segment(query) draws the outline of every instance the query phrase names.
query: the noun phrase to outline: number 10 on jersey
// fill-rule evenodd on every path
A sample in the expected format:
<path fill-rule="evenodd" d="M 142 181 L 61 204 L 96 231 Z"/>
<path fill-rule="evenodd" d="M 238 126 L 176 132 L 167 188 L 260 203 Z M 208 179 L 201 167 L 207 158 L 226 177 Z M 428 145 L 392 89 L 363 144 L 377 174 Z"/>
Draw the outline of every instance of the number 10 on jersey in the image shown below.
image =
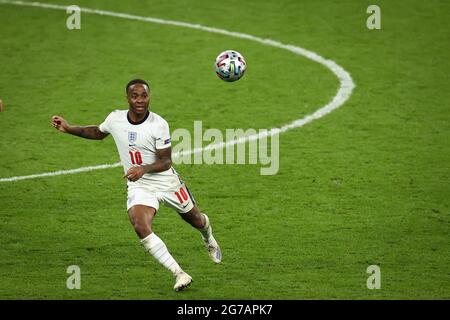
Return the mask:
<path fill-rule="evenodd" d="M 134 151 L 134 152 L 130 150 L 129 153 L 131 158 L 131 162 L 133 165 L 138 164 L 136 165 L 141 165 L 142 163 L 142 157 L 140 152 L 138 151 Z"/>

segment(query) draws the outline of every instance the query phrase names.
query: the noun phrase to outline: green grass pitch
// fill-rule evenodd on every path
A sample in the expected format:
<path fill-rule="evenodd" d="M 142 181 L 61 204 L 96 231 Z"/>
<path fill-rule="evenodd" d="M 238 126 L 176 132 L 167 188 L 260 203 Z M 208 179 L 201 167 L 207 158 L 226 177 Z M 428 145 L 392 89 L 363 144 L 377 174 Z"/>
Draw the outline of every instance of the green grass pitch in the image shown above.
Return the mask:
<path fill-rule="evenodd" d="M 339 64 L 351 74 L 356 86 L 350 99 L 336 111 L 303 127 L 288 131 L 280 136 L 280 171 L 274 176 L 260 176 L 260 165 L 176 165 L 203 210 L 209 214 L 224 256 L 222 265 L 213 265 L 204 250 L 199 233 L 182 221 L 174 211 L 163 207 L 155 218 L 154 231 L 163 239 L 178 262 L 195 279 L 192 287 L 181 293 L 173 293 L 173 277 L 143 250 L 128 220 L 125 207 L 126 193 L 121 168 L 11 182 L 0 182 L 0 299 L 450 299 L 450 61 L 450 34 L 450 3 L 442 1 L 376 1 L 381 9 L 381 30 L 366 29 L 367 9 L 371 1 L 348 0 L 342 1 L 187 1 L 86 1 L 44 0 L 48 3 L 72 5 L 192 23 L 254 35 L 309 49 Z M 331 100 L 339 87 L 338 79 L 324 66 L 284 50 L 241 39 L 189 29 L 82 13 L 80 30 L 67 30 L 65 11 L 0 4 L 0 96 L 6 107 L 0 114 L 0 178 L 115 163 L 119 160 L 113 140 L 91 141 L 57 133 L 50 123 L 51 116 L 58 113 L 76 125 L 98 124 L 114 109 L 127 107 L 123 85 L 136 76 L 149 80 L 153 89 L 151 109 L 167 119 L 172 131 L 179 128 L 193 129 L 194 120 L 202 120 L 205 128 L 275 128 L 310 114 Z M 211 66 L 219 51 L 235 48 L 245 56 L 249 67 L 244 78 L 233 84 L 218 80 Z M 72 264 L 81 267 L 81 290 L 66 289 L 66 268 Z M 369 265 L 381 267 L 381 289 L 369 290 L 366 285 Z"/>

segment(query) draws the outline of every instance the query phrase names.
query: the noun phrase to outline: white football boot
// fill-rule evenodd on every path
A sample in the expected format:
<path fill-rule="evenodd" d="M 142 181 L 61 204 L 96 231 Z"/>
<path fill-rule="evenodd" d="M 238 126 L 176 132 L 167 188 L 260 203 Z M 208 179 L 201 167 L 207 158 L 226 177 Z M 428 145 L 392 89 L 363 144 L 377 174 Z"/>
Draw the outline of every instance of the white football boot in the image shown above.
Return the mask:
<path fill-rule="evenodd" d="M 178 292 L 184 289 L 189 286 L 192 282 L 193 281 L 192 277 L 187 274 L 187 273 L 183 271 L 179 273 L 178 273 L 176 277 L 176 282 L 174 288 L 175 291 Z"/>
<path fill-rule="evenodd" d="M 206 248 L 211 259 L 216 263 L 220 263 L 222 259 L 222 255 L 221 250 L 217 242 L 213 236 L 211 227 L 208 216 L 204 214 L 206 220 L 205 227 L 210 229 L 209 232 L 210 236 L 207 240 L 202 234 L 202 238 L 204 242 Z"/>

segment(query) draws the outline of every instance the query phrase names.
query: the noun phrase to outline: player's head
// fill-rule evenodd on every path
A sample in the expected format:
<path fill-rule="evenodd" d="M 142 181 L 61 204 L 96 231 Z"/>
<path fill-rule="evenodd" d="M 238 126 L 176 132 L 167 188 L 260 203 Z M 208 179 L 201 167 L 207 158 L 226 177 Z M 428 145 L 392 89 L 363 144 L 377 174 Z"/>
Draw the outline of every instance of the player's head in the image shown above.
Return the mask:
<path fill-rule="evenodd" d="M 129 105 L 131 111 L 137 114 L 143 114 L 147 113 L 149 105 L 150 99 L 150 88 L 148 84 L 145 80 L 137 79 L 133 79 L 127 84 L 126 88 L 127 98 Z"/>

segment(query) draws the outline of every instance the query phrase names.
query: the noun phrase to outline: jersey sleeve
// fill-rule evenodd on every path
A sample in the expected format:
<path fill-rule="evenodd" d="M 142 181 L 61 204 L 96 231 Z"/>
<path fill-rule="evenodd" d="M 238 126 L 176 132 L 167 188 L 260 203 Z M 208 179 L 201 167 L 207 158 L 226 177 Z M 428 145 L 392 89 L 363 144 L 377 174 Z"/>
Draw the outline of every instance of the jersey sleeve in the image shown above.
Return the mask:
<path fill-rule="evenodd" d="M 99 126 L 99 130 L 104 133 L 108 133 L 109 134 L 111 130 L 110 128 L 111 116 L 112 118 L 112 113 L 110 113 L 107 117 Z"/>
<path fill-rule="evenodd" d="M 168 123 L 165 120 L 161 119 L 162 120 L 159 124 L 158 126 L 158 130 L 156 132 L 156 149 L 163 149 L 167 148 L 171 146 L 170 132 Z"/>

